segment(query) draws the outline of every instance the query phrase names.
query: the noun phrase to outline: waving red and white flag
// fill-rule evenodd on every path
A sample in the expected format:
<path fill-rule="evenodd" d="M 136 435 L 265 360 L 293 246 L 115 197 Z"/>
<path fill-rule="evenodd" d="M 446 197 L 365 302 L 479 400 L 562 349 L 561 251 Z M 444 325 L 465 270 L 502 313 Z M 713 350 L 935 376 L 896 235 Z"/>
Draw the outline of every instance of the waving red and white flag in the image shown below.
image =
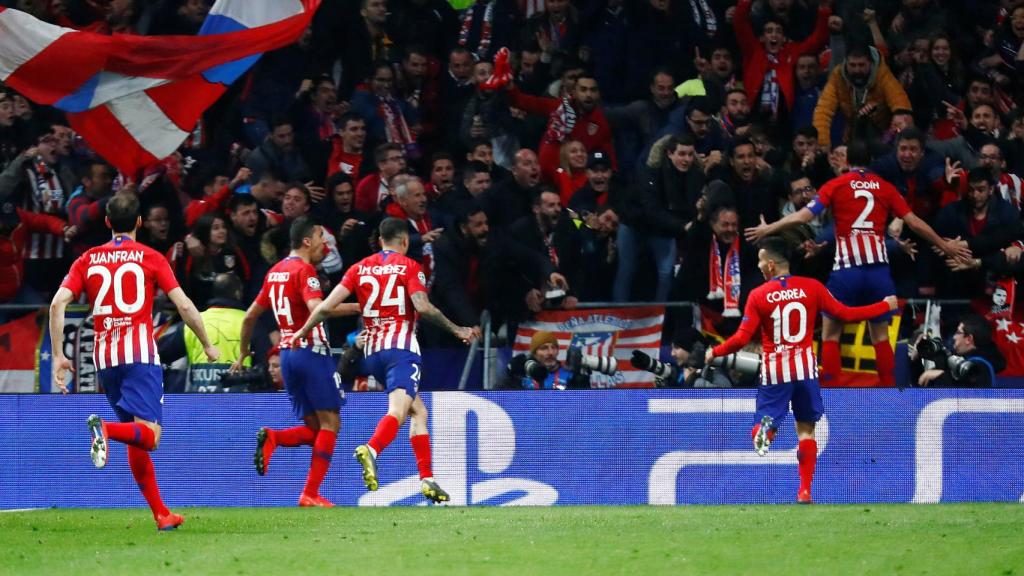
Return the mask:
<path fill-rule="evenodd" d="M 72 125 L 96 151 L 126 174 L 133 175 L 173 153 L 192 131 L 201 114 L 264 52 L 296 42 L 308 25 L 321 0 L 218 0 L 211 10 L 198 36 L 164 36 L 104 35 L 51 25 L 17 10 L 0 8 L 0 80 L 36 103 L 54 106 L 66 112 Z"/>

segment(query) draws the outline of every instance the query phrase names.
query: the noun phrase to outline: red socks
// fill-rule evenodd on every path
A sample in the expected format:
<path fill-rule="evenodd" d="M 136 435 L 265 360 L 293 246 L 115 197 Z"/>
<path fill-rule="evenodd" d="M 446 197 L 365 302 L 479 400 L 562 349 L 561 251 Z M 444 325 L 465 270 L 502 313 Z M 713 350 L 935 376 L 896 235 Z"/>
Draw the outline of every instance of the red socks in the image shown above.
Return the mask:
<path fill-rule="evenodd" d="M 399 423 L 397 419 L 389 414 L 385 414 L 379 421 L 374 433 L 370 440 L 366 443 L 379 455 L 395 438 L 399 427 Z"/>
<path fill-rule="evenodd" d="M 304 425 L 280 430 L 270 430 L 271 436 L 275 444 L 279 446 L 292 447 L 304 445 L 312 445 L 317 437 L 317 432 L 310 428 Z"/>
<path fill-rule="evenodd" d="M 893 349 L 888 341 L 873 344 L 876 361 L 876 368 L 879 378 L 879 385 L 883 387 L 895 387 L 894 373 L 895 361 Z"/>
<path fill-rule="evenodd" d="M 430 438 L 428 434 L 411 436 L 410 440 L 415 456 L 419 473 L 420 479 L 431 478 L 433 475 L 431 465 L 431 455 Z"/>
<path fill-rule="evenodd" d="M 145 449 L 132 445 L 127 445 L 128 461 L 132 473 L 155 518 L 166 515 L 170 513 L 162 501 L 156 479 L 153 465 L 149 454 Z M 144 426 L 140 425 L 144 428 L 149 429 Z"/>
<path fill-rule="evenodd" d="M 152 429 L 145 425 L 137 422 L 121 423 L 113 423 L 107 422 L 105 425 L 108 438 L 147 451 L 153 450 L 155 446 L 155 435 Z"/>
<path fill-rule="evenodd" d="M 821 345 L 821 360 L 822 364 L 821 381 L 823 386 L 836 386 L 841 369 L 840 346 L 839 341 L 832 341 L 824 340 Z"/>
<path fill-rule="evenodd" d="M 817 450 L 817 444 L 815 439 L 800 440 L 798 447 L 797 454 L 800 483 L 800 491 L 810 491 L 816 464 Z"/>
<path fill-rule="evenodd" d="M 310 469 L 303 493 L 310 496 L 318 495 L 320 486 L 329 468 L 335 446 L 337 433 L 327 430 L 321 429 L 317 434 L 313 445 Z"/>

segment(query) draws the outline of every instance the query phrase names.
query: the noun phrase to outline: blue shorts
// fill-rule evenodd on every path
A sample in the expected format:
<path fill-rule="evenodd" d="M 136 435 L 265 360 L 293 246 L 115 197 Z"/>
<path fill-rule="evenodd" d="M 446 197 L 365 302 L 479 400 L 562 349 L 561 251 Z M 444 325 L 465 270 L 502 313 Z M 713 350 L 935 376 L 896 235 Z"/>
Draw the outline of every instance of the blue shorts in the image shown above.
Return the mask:
<path fill-rule="evenodd" d="M 340 377 L 335 370 L 335 363 L 332 356 L 319 354 L 307 349 L 283 349 L 280 354 L 282 375 L 286 391 L 290 398 L 295 416 L 300 419 L 317 411 L 331 411 L 338 412 L 344 403 L 344 392 L 341 387 Z"/>
<path fill-rule="evenodd" d="M 132 422 L 137 417 L 143 420 L 160 424 L 162 417 L 163 391 L 163 373 L 160 365 L 133 363 L 103 369 L 98 372 L 99 381 L 103 387 L 108 400 L 121 422 Z"/>
<path fill-rule="evenodd" d="M 888 264 L 874 264 L 876 265 L 863 266 L 833 270 L 830 275 L 827 284 L 828 290 L 842 303 L 848 306 L 863 306 L 872 304 L 896 293 Z M 869 320 L 873 322 L 888 322 L 893 315 L 891 311 Z"/>
<path fill-rule="evenodd" d="M 388 394 L 397 389 L 404 389 L 411 398 L 415 398 L 418 392 L 421 375 L 422 359 L 419 355 L 407 350 L 397 349 L 387 349 L 372 354 L 365 359 L 366 374 L 371 375 L 379 382 L 386 384 L 386 390 Z"/>
<path fill-rule="evenodd" d="M 822 416 L 824 408 L 818 379 L 806 379 L 781 384 L 763 385 L 757 388 L 756 410 L 758 423 L 764 415 L 772 417 L 776 428 L 788 413 L 791 404 L 794 417 L 798 422 L 818 422 Z"/>

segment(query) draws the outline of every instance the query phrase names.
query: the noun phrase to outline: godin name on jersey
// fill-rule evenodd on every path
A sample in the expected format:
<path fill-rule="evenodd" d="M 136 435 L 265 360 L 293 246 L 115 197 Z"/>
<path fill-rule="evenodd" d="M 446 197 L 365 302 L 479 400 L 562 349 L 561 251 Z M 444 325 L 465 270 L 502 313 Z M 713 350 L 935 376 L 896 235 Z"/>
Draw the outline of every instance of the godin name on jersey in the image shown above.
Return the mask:
<path fill-rule="evenodd" d="M 144 251 L 129 251 L 96 252 L 90 254 L 90 265 L 107 264 L 116 264 L 128 262 L 135 262 L 142 263 L 144 256 Z"/>

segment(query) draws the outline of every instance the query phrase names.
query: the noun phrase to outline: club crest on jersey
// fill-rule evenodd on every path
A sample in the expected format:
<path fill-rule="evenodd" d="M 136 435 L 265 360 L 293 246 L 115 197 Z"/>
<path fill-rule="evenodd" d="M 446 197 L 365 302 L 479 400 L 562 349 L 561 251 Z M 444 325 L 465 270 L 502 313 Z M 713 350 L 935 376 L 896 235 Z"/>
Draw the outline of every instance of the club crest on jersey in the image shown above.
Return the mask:
<path fill-rule="evenodd" d="M 234 268 L 236 263 L 235 255 L 224 255 L 224 263 L 227 268 Z"/>
<path fill-rule="evenodd" d="M 315 290 L 319 290 L 321 287 L 319 280 L 315 277 L 308 277 L 307 280 L 307 286 L 311 289 Z"/>

